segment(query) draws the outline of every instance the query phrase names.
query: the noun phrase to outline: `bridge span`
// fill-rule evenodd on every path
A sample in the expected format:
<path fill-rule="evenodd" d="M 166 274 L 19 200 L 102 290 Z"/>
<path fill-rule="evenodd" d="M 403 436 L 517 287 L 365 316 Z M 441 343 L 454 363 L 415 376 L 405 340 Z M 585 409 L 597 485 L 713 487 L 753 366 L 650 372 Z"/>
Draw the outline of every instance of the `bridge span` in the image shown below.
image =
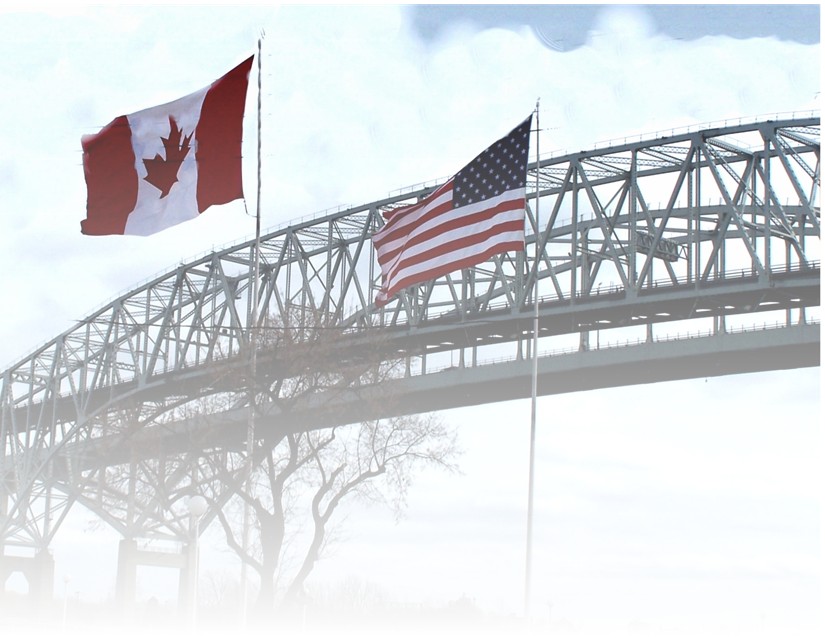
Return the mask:
<path fill-rule="evenodd" d="M 48 547 L 73 504 L 81 502 L 127 538 L 190 540 L 182 498 L 215 481 L 205 460 L 232 457 L 238 480 L 225 485 L 216 502 L 224 504 L 241 488 L 251 396 L 256 396 L 253 463 L 287 431 L 529 397 L 534 317 L 538 308 L 539 392 L 544 395 L 669 380 L 819 365 L 820 242 L 819 117 L 735 124 L 542 159 L 528 167 L 527 249 L 499 256 L 479 265 L 409 289 L 380 309 L 373 304 L 381 280 L 370 239 L 386 210 L 426 197 L 437 185 L 414 189 L 374 202 L 265 233 L 257 253 L 254 242 L 245 242 L 183 265 L 116 299 L 1 373 L 0 393 L 0 557 L 9 572 L 31 557 L 48 581 Z M 296 396 L 296 379 L 320 373 L 336 381 Z M 260 321 L 251 324 L 252 290 L 259 290 Z M 384 370 L 379 383 L 369 374 Z"/>

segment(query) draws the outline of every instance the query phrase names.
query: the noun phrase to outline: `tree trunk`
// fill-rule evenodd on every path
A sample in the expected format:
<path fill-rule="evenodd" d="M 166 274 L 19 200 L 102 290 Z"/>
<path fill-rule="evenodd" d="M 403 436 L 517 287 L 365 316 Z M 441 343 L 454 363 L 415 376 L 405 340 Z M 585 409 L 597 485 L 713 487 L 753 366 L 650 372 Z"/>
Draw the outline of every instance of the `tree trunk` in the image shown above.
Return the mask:
<path fill-rule="evenodd" d="M 262 507 L 257 513 L 261 528 L 260 540 L 261 548 L 260 590 L 256 605 L 257 612 L 264 614 L 274 611 L 275 595 L 275 576 L 277 571 L 285 533 L 282 506 L 280 500 L 276 499 L 273 513 L 265 512 Z"/>

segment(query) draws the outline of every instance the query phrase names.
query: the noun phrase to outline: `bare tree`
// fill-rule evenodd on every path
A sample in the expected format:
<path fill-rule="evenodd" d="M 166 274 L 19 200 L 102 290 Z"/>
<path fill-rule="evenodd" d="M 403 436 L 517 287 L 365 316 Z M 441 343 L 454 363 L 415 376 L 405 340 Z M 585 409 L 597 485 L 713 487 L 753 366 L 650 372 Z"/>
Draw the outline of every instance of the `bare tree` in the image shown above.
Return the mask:
<path fill-rule="evenodd" d="M 414 470 L 421 465 L 434 465 L 453 470 L 452 459 L 456 452 L 455 438 L 436 417 L 427 416 L 405 416 L 361 423 L 349 428 L 331 428 L 331 439 L 323 439 L 316 446 L 311 432 L 306 435 L 313 453 L 314 468 L 316 472 L 315 492 L 311 502 L 313 534 L 300 568 L 292 580 L 286 593 L 286 600 L 294 600 L 303 589 L 306 580 L 321 554 L 331 518 L 343 500 L 351 496 L 375 500 L 388 500 L 398 510 L 405 504 L 407 492 L 413 477 Z"/>
<path fill-rule="evenodd" d="M 287 604 L 299 598 L 307 580 L 329 541 L 334 515 L 343 501 L 357 498 L 383 502 L 400 512 L 416 471 L 428 465 L 453 470 L 458 452 L 455 433 L 434 415 L 405 415 L 341 425 L 293 430 L 268 427 L 256 440 L 254 477 L 248 490 L 231 463 L 220 480 L 234 484 L 235 501 L 216 512 L 229 546 L 258 574 L 261 583 L 256 607 L 263 613 L 273 609 L 277 600 Z M 398 366 L 360 352 L 358 357 L 341 356 L 346 342 L 340 330 L 325 328 L 322 318 L 292 311 L 281 317 L 271 317 L 259 341 L 259 351 L 265 382 L 256 388 L 254 407 L 262 417 L 265 413 L 263 406 L 276 406 L 286 415 L 313 395 L 323 394 L 328 401 L 342 393 L 374 386 L 395 377 Z M 242 504 L 252 513 L 255 542 L 245 548 L 237 514 Z M 393 399 L 385 394 L 381 402 L 388 403 Z M 268 376 L 267 369 L 279 371 Z M 222 468 L 212 468 L 219 476 Z"/>

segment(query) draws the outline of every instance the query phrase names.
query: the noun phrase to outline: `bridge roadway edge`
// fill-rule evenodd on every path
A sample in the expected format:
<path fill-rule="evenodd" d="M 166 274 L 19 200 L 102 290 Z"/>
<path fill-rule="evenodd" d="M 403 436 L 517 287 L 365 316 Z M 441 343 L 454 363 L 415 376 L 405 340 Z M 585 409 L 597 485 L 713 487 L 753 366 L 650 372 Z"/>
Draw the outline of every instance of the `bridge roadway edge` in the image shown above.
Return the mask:
<path fill-rule="evenodd" d="M 538 362 L 538 395 L 544 396 L 617 387 L 738 374 L 795 369 L 820 366 L 820 325 L 810 324 L 664 341 L 643 342 L 639 344 L 541 356 Z M 317 393 L 285 410 L 274 403 L 262 406 L 256 421 L 256 436 L 275 443 L 288 432 L 318 429 L 373 419 L 440 411 L 529 398 L 531 394 L 532 363 L 529 358 L 445 369 L 425 374 L 383 381 L 380 385 Z M 105 437 L 85 443 L 83 457 L 96 465 L 124 463 L 134 453 L 151 456 L 154 449 L 167 454 L 188 449 L 194 439 L 207 448 L 214 445 L 241 453 L 245 445 L 248 410 L 242 407 L 220 413 L 145 428 L 117 444 Z M 73 451 L 70 445 L 64 452 L 71 456 Z"/>
<path fill-rule="evenodd" d="M 817 323 L 772 329 L 771 344 L 765 344 L 763 330 L 738 333 L 727 333 L 681 340 L 647 342 L 629 346 L 576 352 L 538 357 L 538 395 L 543 396 L 608 388 L 698 378 L 820 366 L 820 331 Z M 351 422 L 381 416 L 383 401 L 397 414 L 412 414 L 524 399 L 531 397 L 532 363 L 528 358 L 463 368 L 455 367 L 432 373 L 385 382 L 381 388 L 357 391 L 346 397 L 329 402 L 325 409 L 307 410 L 317 412 L 319 424 L 329 425 L 329 417 Z"/>

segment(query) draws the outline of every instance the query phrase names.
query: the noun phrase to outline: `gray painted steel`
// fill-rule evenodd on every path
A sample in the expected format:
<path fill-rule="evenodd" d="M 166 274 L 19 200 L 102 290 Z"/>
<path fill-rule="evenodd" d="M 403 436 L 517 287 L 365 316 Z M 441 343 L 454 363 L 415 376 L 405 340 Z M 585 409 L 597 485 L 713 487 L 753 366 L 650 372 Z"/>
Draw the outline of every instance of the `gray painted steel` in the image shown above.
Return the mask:
<path fill-rule="evenodd" d="M 537 280 L 540 317 L 540 394 L 550 394 L 675 379 L 819 365 L 820 230 L 819 117 L 732 124 L 543 159 L 528 170 L 527 249 L 410 289 L 379 310 L 373 304 L 380 278 L 370 240 L 386 209 L 414 202 L 438 185 L 414 188 L 372 203 L 267 232 L 262 239 L 259 282 L 262 335 L 285 337 L 270 318 L 292 317 L 292 344 L 266 347 L 258 355 L 256 387 L 272 390 L 260 407 L 255 455 L 276 444 L 287 429 L 317 427 L 400 413 L 436 410 L 527 397 Z M 243 473 L 248 397 L 248 364 L 254 243 L 250 241 L 185 264 L 113 301 L 6 370 L 0 375 L 0 545 L 45 550 L 74 502 L 83 502 L 126 537 L 186 539 L 187 519 L 182 497 L 207 486 L 220 504 L 233 496 L 241 481 L 216 484 L 217 467 Z M 290 401 L 286 388 L 302 375 L 343 369 L 353 376 L 339 387 Z M 376 362 L 399 362 L 401 374 L 377 387 L 359 377 Z M 536 187 L 539 192 L 541 217 L 536 223 Z M 314 343 L 319 334 L 328 336 L 324 349 Z"/>

